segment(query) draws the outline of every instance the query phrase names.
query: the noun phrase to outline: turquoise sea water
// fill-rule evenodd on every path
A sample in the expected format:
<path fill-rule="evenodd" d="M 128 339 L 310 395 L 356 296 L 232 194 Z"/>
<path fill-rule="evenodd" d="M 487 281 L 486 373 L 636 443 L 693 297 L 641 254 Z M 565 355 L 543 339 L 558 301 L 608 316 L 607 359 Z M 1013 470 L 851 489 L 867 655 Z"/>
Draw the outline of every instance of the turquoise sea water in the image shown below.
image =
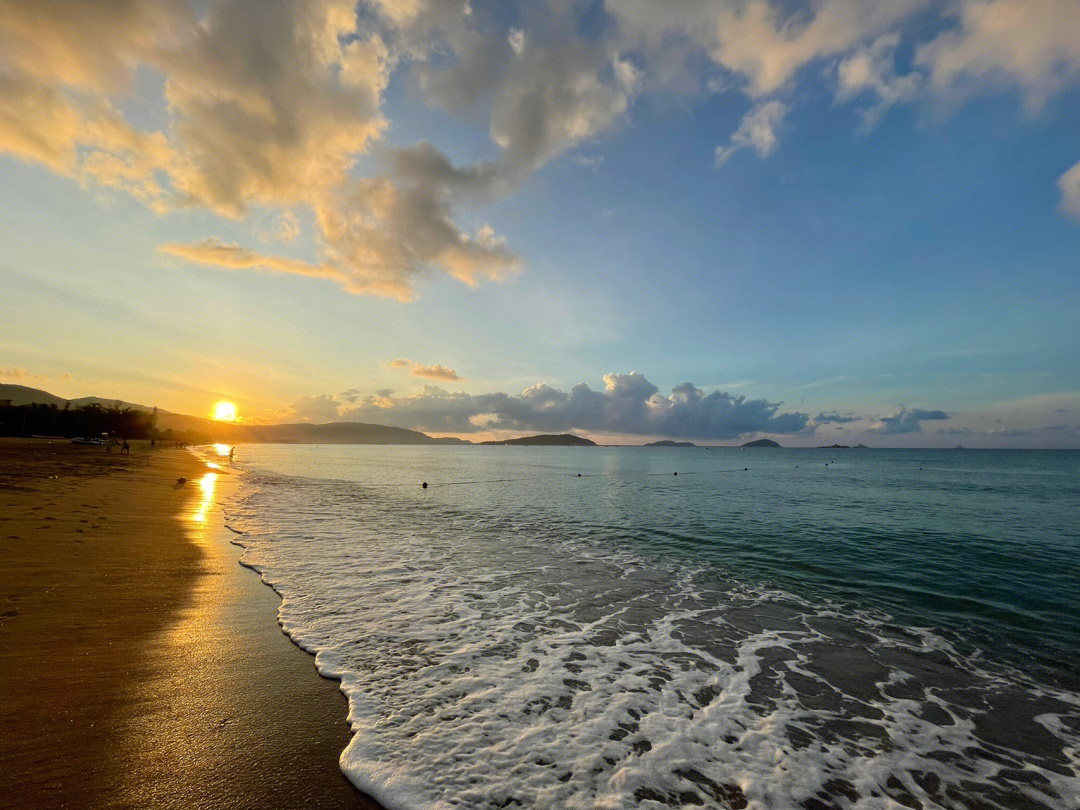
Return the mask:
<path fill-rule="evenodd" d="M 316 654 L 321 671 L 343 678 L 356 736 L 341 760 L 347 776 L 391 807 L 1079 807 L 1080 784 L 1080 456 L 1078 452 L 468 447 L 248 446 L 236 454 L 250 475 L 228 512 L 250 563 L 283 595 L 282 622 L 295 641 Z"/>

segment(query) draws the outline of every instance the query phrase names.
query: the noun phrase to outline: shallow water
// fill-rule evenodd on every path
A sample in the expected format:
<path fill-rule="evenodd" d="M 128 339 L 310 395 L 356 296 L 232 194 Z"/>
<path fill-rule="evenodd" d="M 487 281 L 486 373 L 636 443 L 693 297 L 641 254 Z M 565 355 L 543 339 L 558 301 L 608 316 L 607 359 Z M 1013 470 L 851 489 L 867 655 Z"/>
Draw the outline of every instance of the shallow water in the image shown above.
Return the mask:
<path fill-rule="evenodd" d="M 237 456 L 250 473 L 227 513 L 246 549 L 244 559 L 284 596 L 279 618 L 292 639 L 316 655 L 321 672 L 341 678 L 356 735 L 341 759 L 347 776 L 391 808 L 909 807 L 1080 808 L 1080 531 L 1080 452 L 311 446 L 243 446 Z"/>

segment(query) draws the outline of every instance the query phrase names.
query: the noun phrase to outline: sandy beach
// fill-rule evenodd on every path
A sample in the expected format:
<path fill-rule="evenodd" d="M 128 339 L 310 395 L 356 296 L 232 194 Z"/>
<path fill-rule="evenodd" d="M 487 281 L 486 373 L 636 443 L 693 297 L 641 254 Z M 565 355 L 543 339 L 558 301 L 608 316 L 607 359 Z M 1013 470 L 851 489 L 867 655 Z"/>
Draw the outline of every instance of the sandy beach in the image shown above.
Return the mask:
<path fill-rule="evenodd" d="M 78 447 L 61 440 L 2 440 L 0 446 L 0 552 L 4 574 L 0 584 L 0 722 L 0 805 L 10 808 L 81 807 L 269 807 L 378 808 L 346 782 L 336 762 L 348 739 L 346 704 L 335 683 L 319 678 L 311 658 L 286 639 L 275 622 L 276 595 L 237 562 L 241 550 L 229 544 L 218 502 L 235 480 L 226 470 L 217 474 L 186 451 L 133 443 L 131 456 L 108 455 L 100 447 Z"/>

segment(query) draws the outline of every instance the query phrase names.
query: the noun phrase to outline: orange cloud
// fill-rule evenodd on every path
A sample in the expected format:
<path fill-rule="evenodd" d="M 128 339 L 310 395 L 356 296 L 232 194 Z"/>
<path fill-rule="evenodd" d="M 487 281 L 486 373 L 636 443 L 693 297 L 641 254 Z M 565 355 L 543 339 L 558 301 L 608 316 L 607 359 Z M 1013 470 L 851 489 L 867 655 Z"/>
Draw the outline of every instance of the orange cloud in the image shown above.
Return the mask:
<path fill-rule="evenodd" d="M 424 365 L 405 358 L 396 358 L 387 365 L 391 368 L 400 369 L 408 369 L 413 376 L 451 382 L 464 380 L 454 370 L 438 364 L 432 365 Z"/>
<path fill-rule="evenodd" d="M 411 300 L 416 279 L 433 267 L 469 284 L 507 276 L 519 261 L 488 228 L 473 235 L 455 226 L 452 196 L 465 175 L 454 171 L 356 180 L 349 175 L 359 156 L 380 140 L 388 125 L 380 107 L 389 76 L 399 57 L 385 39 L 394 33 L 359 19 L 354 0 L 290 0 L 258 7 L 258 25 L 251 25 L 250 10 L 241 4 L 210 3 L 204 14 L 183 1 L 135 0 L 122 4 L 87 4 L 79 0 L 46 2 L 5 4 L 0 19 L 0 151 L 88 184 L 125 192 L 159 212 L 199 206 L 230 218 L 241 218 L 254 206 L 290 211 L 300 205 L 313 212 L 321 254 L 318 264 L 259 254 L 211 239 L 191 245 L 166 244 L 161 250 L 199 263 L 333 279 L 349 291 Z M 158 132 L 131 126 L 120 112 L 137 71 L 146 68 L 163 76 L 168 123 Z M 286 243 L 296 237 L 297 226 L 286 214 L 281 235 Z"/>
<path fill-rule="evenodd" d="M 0 379 L 21 380 L 37 380 L 41 381 L 49 379 L 43 375 L 33 373 L 21 368 L 14 367 L 12 368 L 0 368 Z"/>
<path fill-rule="evenodd" d="M 212 237 L 195 243 L 167 243 L 159 247 L 160 252 L 172 255 L 197 263 L 232 269 L 247 269 L 298 275 L 335 281 L 353 293 L 370 293 L 394 297 L 402 301 L 410 301 L 412 294 L 411 286 L 389 279 L 380 279 L 347 272 L 329 263 L 313 264 L 294 258 L 262 254 L 235 244 L 225 243 Z"/>

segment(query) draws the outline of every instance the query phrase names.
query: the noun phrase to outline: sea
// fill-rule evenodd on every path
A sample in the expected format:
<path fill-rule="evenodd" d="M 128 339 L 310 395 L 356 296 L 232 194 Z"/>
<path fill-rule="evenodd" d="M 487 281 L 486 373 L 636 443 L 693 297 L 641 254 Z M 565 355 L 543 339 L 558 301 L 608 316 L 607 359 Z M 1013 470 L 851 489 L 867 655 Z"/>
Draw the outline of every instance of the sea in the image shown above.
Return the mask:
<path fill-rule="evenodd" d="M 241 445 L 235 463 L 247 472 L 225 511 L 243 560 L 282 596 L 278 621 L 324 675 L 340 680 L 354 734 L 339 762 L 347 778 L 390 810 L 469 808 L 967 808 L 1080 809 L 1080 451 L 459 446 Z"/>

